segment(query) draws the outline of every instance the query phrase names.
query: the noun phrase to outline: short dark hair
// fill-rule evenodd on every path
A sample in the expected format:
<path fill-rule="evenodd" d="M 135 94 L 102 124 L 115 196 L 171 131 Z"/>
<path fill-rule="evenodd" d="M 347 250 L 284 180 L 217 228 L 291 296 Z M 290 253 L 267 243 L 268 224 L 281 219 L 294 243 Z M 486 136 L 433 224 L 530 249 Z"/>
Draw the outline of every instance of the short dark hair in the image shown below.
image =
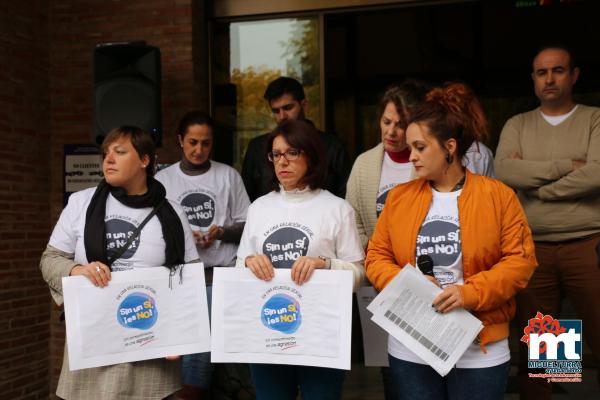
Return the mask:
<path fill-rule="evenodd" d="M 276 137 L 281 136 L 285 139 L 289 146 L 303 152 L 307 158 L 308 169 L 305 175 L 300 182 L 309 186 L 312 190 L 323 188 L 325 183 L 327 171 L 327 162 L 323 140 L 315 127 L 311 122 L 302 120 L 285 120 L 268 135 L 266 151 L 263 157 L 267 158 L 270 151 L 272 151 L 273 142 Z M 279 191 L 279 182 L 274 171 L 274 164 L 269 162 L 272 174 L 271 186 L 274 190 Z"/>
<path fill-rule="evenodd" d="M 153 176 L 155 172 L 156 152 L 156 146 L 153 136 L 149 133 L 136 126 L 120 126 L 122 127 L 112 129 L 107 135 L 102 142 L 101 149 L 103 156 L 110 145 L 121 138 L 129 138 L 129 139 L 141 160 L 147 154 L 149 158 L 149 162 L 146 168 L 146 173 L 148 177 Z"/>
<path fill-rule="evenodd" d="M 532 60 L 532 65 L 535 60 L 539 54 L 546 50 L 554 49 L 557 50 L 561 50 L 567 53 L 569 57 L 569 68 L 572 72 L 577 66 L 577 64 L 570 47 L 563 43 L 546 43 L 538 48 Z"/>
<path fill-rule="evenodd" d="M 302 84 L 295 79 L 288 77 L 280 77 L 270 82 L 265 91 L 264 95 L 264 99 L 270 102 L 279 98 L 286 94 L 290 94 L 295 100 L 300 102 L 305 99 L 305 93 Z"/>
<path fill-rule="evenodd" d="M 184 138 L 189 128 L 194 125 L 208 125 L 214 132 L 214 122 L 212 118 L 205 112 L 201 111 L 190 111 L 183 116 L 179 122 L 176 134 Z"/>
<path fill-rule="evenodd" d="M 407 79 L 399 85 L 395 84 L 388 87 L 380 99 L 378 113 L 378 120 L 381 120 L 386 107 L 390 102 L 394 104 L 397 112 L 401 119 L 402 124 L 405 129 L 411 113 L 424 99 L 427 93 L 432 89 L 432 85 L 424 81 L 415 79 Z"/>

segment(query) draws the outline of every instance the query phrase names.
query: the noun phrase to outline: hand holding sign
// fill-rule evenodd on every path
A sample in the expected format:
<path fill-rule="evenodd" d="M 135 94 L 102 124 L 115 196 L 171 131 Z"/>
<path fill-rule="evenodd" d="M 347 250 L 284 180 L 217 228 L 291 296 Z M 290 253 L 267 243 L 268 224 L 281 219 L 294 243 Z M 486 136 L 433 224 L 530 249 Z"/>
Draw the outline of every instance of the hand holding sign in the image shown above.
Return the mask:
<path fill-rule="evenodd" d="M 77 265 L 73 267 L 70 273 L 70 276 L 82 275 L 89 279 L 95 287 L 105 287 L 111 279 L 111 272 L 109 267 L 102 263 L 97 261 L 98 262 L 92 262 L 88 264 L 82 265 Z"/>
<path fill-rule="evenodd" d="M 245 259 L 245 264 L 254 274 L 257 278 L 266 281 L 270 281 L 274 277 L 274 273 L 273 266 L 271 262 L 267 256 L 263 254 L 257 254 L 259 255 L 250 256 Z"/>
<path fill-rule="evenodd" d="M 316 257 L 300 256 L 294 263 L 291 270 L 291 275 L 292 279 L 296 284 L 300 285 L 308 281 L 312 274 L 315 269 L 320 269 L 325 268 L 325 261 Z"/>

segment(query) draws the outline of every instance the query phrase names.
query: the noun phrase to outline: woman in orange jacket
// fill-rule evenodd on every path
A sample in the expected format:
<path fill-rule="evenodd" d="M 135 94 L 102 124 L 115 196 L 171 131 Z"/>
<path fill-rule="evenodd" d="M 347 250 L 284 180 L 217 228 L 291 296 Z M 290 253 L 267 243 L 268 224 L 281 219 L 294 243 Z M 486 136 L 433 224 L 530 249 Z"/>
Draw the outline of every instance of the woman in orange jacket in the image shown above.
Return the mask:
<path fill-rule="evenodd" d="M 428 277 L 443 289 L 431 304 L 442 314 L 461 307 L 473 313 L 485 325 L 476 342 L 470 346 L 447 376 L 442 377 L 400 342 L 390 336 L 388 346 L 390 366 L 393 375 L 395 397 L 399 399 L 502 399 L 508 374 L 510 354 L 508 346 L 509 322 L 515 311 L 514 297 L 517 291 L 525 287 L 536 266 L 532 237 L 526 218 L 514 192 L 499 181 L 468 172 L 460 162 L 473 141 L 480 141 L 487 125 L 482 110 L 473 93 L 463 84 L 453 83 L 429 92 L 424 103 L 412 115 L 406 134 L 412 162 L 419 178 L 391 190 L 368 247 L 366 262 L 367 277 L 378 290 L 382 290 L 408 262 L 414 266 L 418 257 L 432 257 L 434 277 Z"/>

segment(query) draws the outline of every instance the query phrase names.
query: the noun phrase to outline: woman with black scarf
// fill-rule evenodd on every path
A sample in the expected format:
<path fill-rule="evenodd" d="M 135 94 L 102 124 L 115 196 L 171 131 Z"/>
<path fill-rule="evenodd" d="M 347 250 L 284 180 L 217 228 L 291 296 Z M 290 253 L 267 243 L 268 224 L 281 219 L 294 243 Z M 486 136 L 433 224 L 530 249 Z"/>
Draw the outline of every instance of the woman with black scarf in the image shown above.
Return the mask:
<path fill-rule="evenodd" d="M 112 130 L 102 144 L 104 180 L 97 187 L 80 191 L 71 196 L 56 225 L 40 263 L 43 275 L 57 304 L 63 304 L 61 279 L 66 276 L 85 275 L 95 286 L 103 287 L 109 284 L 111 272 L 140 268 L 166 266 L 173 269 L 186 262 L 196 260 L 198 256 L 192 235 L 185 215 L 178 205 L 167 200 L 165 188 L 153 178 L 155 155 L 155 146 L 152 137 L 137 127 L 123 127 Z M 73 371 L 69 371 L 66 347 L 57 392 L 58 396 L 65 399 L 162 399 L 179 389 L 181 382 L 181 367 L 179 362 L 163 359 L 156 359 Z M 127 238 L 149 217 L 130 247 L 123 251 L 123 238 Z"/>

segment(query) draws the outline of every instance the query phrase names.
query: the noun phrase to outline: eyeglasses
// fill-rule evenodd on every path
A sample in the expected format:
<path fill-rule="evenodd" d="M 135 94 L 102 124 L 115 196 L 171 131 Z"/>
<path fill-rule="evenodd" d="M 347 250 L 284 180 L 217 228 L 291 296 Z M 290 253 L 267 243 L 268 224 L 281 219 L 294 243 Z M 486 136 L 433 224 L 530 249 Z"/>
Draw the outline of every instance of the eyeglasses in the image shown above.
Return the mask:
<path fill-rule="evenodd" d="M 278 162 L 281 158 L 282 156 L 288 161 L 293 161 L 298 159 L 303 152 L 302 150 L 293 149 L 289 149 L 285 152 L 279 152 L 273 151 L 268 153 L 268 157 L 269 161 L 274 163 Z"/>

